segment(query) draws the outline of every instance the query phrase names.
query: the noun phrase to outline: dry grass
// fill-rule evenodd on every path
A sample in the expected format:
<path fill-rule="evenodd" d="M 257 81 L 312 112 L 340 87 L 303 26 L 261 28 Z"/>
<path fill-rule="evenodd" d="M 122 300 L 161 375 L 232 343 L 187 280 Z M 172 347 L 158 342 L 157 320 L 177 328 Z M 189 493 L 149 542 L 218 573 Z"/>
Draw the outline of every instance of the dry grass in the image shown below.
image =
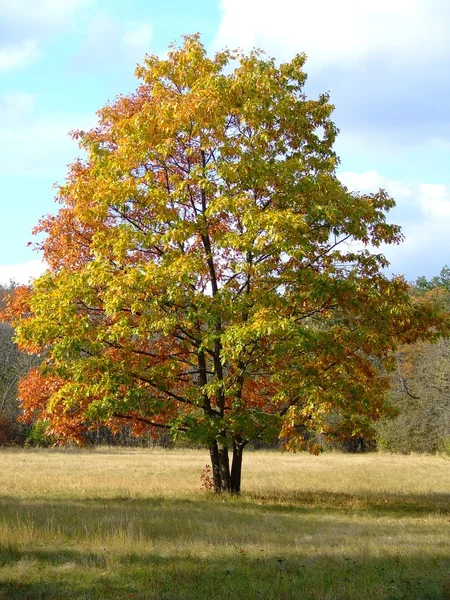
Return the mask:
<path fill-rule="evenodd" d="M 441 599 L 450 578 L 450 461 L 430 456 L 349 455 L 329 454 L 318 457 L 262 452 L 246 453 L 244 469 L 244 494 L 241 498 L 217 497 L 200 490 L 200 471 L 207 461 L 207 452 L 150 450 L 38 451 L 0 450 L 0 599 L 192 599 L 196 598 L 350 600 L 356 599 L 423 600 Z"/>

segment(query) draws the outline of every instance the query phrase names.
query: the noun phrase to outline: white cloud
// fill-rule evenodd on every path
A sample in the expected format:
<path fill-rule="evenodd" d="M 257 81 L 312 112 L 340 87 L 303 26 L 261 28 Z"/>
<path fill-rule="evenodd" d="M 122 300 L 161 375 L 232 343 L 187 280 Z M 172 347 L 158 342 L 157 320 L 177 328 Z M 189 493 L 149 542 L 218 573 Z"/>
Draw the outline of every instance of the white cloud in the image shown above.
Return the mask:
<path fill-rule="evenodd" d="M 420 184 L 419 188 L 420 192 L 420 204 L 424 212 L 435 218 L 445 218 L 448 220 L 449 230 L 450 232 L 450 195 L 449 186 L 438 184 Z"/>
<path fill-rule="evenodd" d="M 340 180 L 352 191 L 357 191 L 363 193 L 369 193 L 378 191 L 378 189 L 385 189 L 389 194 L 398 199 L 400 197 L 409 197 L 412 193 L 412 185 L 407 183 L 388 179 L 373 169 L 362 173 L 352 172 L 342 172 L 338 175 Z"/>
<path fill-rule="evenodd" d="M 445 0 L 337 0 L 323 0 L 317 3 L 306 0 L 279 0 L 275 3 L 271 0 L 221 0 L 222 18 L 215 46 L 238 46 L 247 49 L 260 45 L 270 53 L 275 53 L 279 58 L 290 57 L 297 52 L 304 51 L 309 55 L 309 64 L 316 68 L 333 66 L 352 67 L 374 55 L 383 55 L 400 64 L 410 64 L 415 58 L 421 60 L 427 55 L 440 56 L 448 46 L 448 19 L 450 12 Z"/>
<path fill-rule="evenodd" d="M 361 173 L 351 172 L 344 172 L 339 174 L 339 179 L 352 191 L 356 191 L 364 193 L 368 193 L 380 188 L 385 184 L 385 179 L 376 171 L 372 170 Z"/>
<path fill-rule="evenodd" d="M 0 140 L 0 175 L 26 175 L 49 176 L 55 179 L 64 174 L 67 164 L 73 161 L 74 157 L 81 153 L 76 142 L 70 138 L 69 132 L 77 128 L 86 130 L 94 126 L 96 119 L 95 115 L 57 113 L 35 114 L 35 109 L 36 96 L 20 92 L 11 92 L 0 97 L 0 129 L 2 133 Z"/>
<path fill-rule="evenodd" d="M 0 121 L 5 123 L 19 120 L 20 121 L 27 118 L 32 115 L 34 109 L 37 96 L 34 94 L 25 93 L 20 91 L 15 91 L 7 93 L 0 96 Z"/>
<path fill-rule="evenodd" d="M 27 40 L 20 44 L 9 44 L 0 48 L 0 71 L 8 71 L 25 66 L 34 60 L 39 54 L 37 43 L 33 40 Z"/>
<path fill-rule="evenodd" d="M 88 70 L 97 70 L 101 68 L 103 74 L 117 69 L 118 65 L 124 66 L 129 65 L 131 70 L 137 61 L 150 51 L 150 43 L 152 38 L 153 30 L 150 24 L 146 23 L 137 24 L 117 21 L 106 12 L 98 12 L 90 19 L 82 45 L 73 63 L 77 69 Z"/>
<path fill-rule="evenodd" d="M 6 285 L 11 281 L 21 284 L 28 284 L 33 279 L 40 276 L 46 270 L 47 266 L 44 262 L 36 260 L 32 260 L 25 263 L 20 264 L 0 265 L 0 284 Z"/>
<path fill-rule="evenodd" d="M 68 23 L 72 20 L 74 12 L 81 8 L 90 4 L 91 0 L 0 0 L 0 21 L 7 22 L 9 26 L 19 31 L 29 26 L 33 27 L 34 31 L 41 29 L 47 30 L 56 28 Z"/>
<path fill-rule="evenodd" d="M 339 174 L 340 180 L 352 191 L 359 191 L 363 193 L 375 192 L 379 188 L 385 189 L 396 200 L 397 205 L 387 216 L 387 221 L 401 225 L 405 239 L 402 244 L 395 246 L 383 246 L 381 250 L 391 263 L 388 271 L 406 275 L 408 279 L 414 280 L 421 275 L 433 276 L 439 273 L 442 267 L 450 262 L 450 248 L 448 242 L 450 227 L 450 186 L 436 183 L 425 183 L 410 181 L 392 181 L 376 171 L 359 172 L 344 172 Z"/>
<path fill-rule="evenodd" d="M 89 127 L 83 127 L 83 120 L 86 125 L 93 117 L 81 115 L 63 115 L 57 116 L 45 115 L 29 125 L 24 124 L 16 129 L 3 130 L 0 146 L 0 174 L 17 175 L 51 176 L 55 178 L 61 175 L 67 164 L 81 153 L 76 144 L 69 136 L 69 131 L 78 128 L 88 129 Z"/>
<path fill-rule="evenodd" d="M 137 54 L 141 58 L 145 53 L 149 51 L 150 42 L 152 38 L 153 32 L 152 27 L 148 24 L 144 24 L 128 29 L 123 35 L 120 42 L 123 48 Z"/>
<path fill-rule="evenodd" d="M 89 4 L 91 0 L 0 0 L 0 71 L 8 71 L 26 66 L 38 57 L 40 53 L 40 44 L 45 36 L 58 33 L 69 26 L 73 26 L 76 11 Z"/>

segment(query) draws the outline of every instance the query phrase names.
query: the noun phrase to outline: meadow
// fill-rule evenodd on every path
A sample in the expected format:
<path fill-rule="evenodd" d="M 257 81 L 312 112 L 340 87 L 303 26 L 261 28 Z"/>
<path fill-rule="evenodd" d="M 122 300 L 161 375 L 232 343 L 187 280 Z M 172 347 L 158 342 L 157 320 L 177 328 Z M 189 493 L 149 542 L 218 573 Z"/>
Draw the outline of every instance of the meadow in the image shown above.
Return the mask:
<path fill-rule="evenodd" d="M 201 489 L 200 473 L 208 460 L 207 451 L 150 449 L 34 450 L 1 449 L 0 454 L 0 600 L 123 600 L 269 599 L 334 600 L 439 600 L 450 597 L 450 459 L 437 456 L 418 456 L 325 454 L 318 457 L 274 452 L 247 452 L 244 461 L 242 497 L 217 496 Z"/>

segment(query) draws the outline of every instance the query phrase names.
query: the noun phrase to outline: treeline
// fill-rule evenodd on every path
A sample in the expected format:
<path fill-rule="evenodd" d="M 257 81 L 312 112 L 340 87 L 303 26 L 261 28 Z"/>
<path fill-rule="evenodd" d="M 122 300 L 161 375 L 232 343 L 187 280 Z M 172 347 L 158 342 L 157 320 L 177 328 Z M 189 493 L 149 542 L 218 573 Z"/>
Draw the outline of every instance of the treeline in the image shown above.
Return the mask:
<path fill-rule="evenodd" d="M 436 343 L 417 342 L 412 345 L 401 348 L 397 355 L 397 369 L 393 374 L 390 395 L 390 402 L 394 413 L 393 417 L 383 419 L 375 428 L 375 435 L 378 449 L 396 452 L 441 452 L 450 453 L 450 339 L 439 338 Z M 417 302 L 424 298 L 432 298 L 435 302 L 439 302 L 446 311 L 450 311 L 450 270 L 446 265 L 441 271 L 440 275 L 432 278 L 420 277 L 410 288 Z"/>
<path fill-rule="evenodd" d="M 347 436 L 336 441 L 318 436 L 318 440 L 324 449 L 337 449 L 350 452 L 378 450 L 404 453 L 417 452 L 439 452 L 450 453 L 450 339 L 439 338 L 436 343 L 420 342 L 400 348 L 396 356 L 396 370 L 391 374 L 392 381 L 389 395 L 390 413 L 376 424 L 365 423 L 358 431 L 349 431 Z M 58 442 L 55 438 L 47 434 L 45 423 L 36 422 L 26 423 L 21 421 L 21 410 L 18 398 L 18 382 L 33 367 L 39 364 L 39 357 L 25 354 L 19 351 L 14 341 L 14 332 L 8 324 L 0 322 L 0 445 L 37 446 L 49 446 Z M 103 425 L 84 434 L 87 445 L 147 446 L 157 444 L 164 446 L 172 445 L 171 435 L 163 432 L 157 440 L 149 436 L 137 437 L 132 434 L 130 427 L 126 425 L 113 432 Z M 445 309 L 450 310 L 450 269 L 446 265 L 439 275 L 430 279 L 421 276 L 411 286 L 411 293 L 417 303 L 426 298 L 443 304 Z M 0 286 L 0 307 L 4 305 L 6 296 L 15 288 L 14 282 L 6 286 Z M 267 447 L 267 443 L 259 444 L 255 442 L 254 447 Z M 274 440 L 272 445 L 277 447 L 278 441 Z"/>
<path fill-rule="evenodd" d="M 19 420 L 21 411 L 17 396 L 17 385 L 21 378 L 34 366 L 38 364 L 38 358 L 20 352 L 13 340 L 14 336 L 14 331 L 8 324 L 0 321 L 0 445 L 24 444 L 32 428 L 32 424 L 21 424 Z M 13 291 L 16 286 L 13 282 L 6 286 L 0 286 L 0 307 L 4 306 L 7 294 Z"/>

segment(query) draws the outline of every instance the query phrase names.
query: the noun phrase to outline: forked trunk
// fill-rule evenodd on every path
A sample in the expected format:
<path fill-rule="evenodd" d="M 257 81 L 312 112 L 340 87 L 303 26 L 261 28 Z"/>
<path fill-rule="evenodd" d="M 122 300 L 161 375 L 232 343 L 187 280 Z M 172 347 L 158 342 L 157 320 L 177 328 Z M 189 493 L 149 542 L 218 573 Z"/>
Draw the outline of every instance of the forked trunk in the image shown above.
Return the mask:
<path fill-rule="evenodd" d="M 241 490 L 242 457 L 244 448 L 247 443 L 240 440 L 233 440 L 233 456 L 231 470 L 230 469 L 228 448 L 214 441 L 210 444 L 210 453 L 212 469 L 214 489 L 216 493 L 230 492 L 233 494 L 239 494 Z"/>

